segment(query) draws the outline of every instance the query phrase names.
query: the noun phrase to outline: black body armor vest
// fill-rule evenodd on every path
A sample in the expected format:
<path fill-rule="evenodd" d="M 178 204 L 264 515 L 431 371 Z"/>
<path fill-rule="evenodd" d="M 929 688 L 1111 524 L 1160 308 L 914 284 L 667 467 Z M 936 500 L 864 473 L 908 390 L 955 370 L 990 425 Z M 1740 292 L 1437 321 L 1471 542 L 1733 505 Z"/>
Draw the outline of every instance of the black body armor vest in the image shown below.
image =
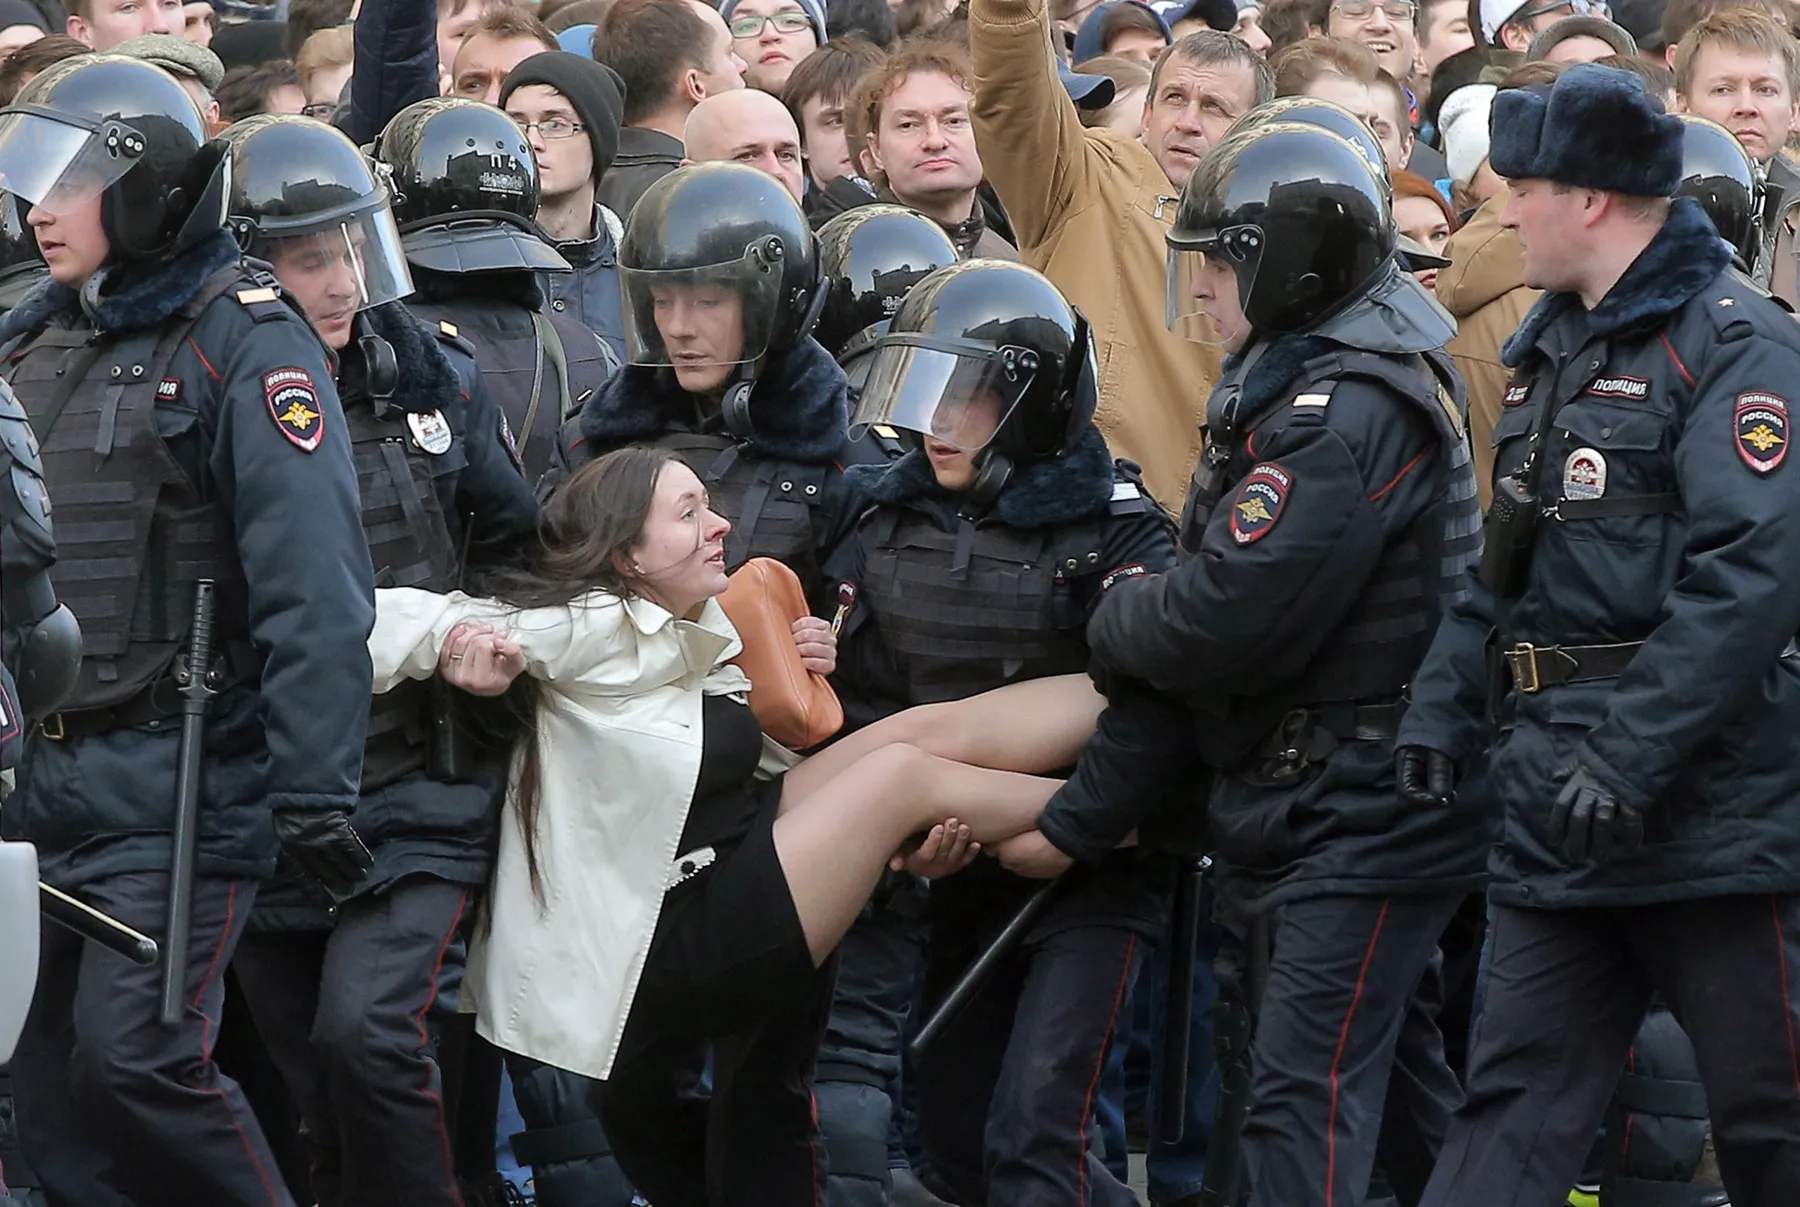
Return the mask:
<path fill-rule="evenodd" d="M 956 700 L 1014 682 L 1084 671 L 1089 657 L 1071 592 L 1058 588 L 1065 575 L 1100 571 L 1100 524 L 1025 529 L 999 524 L 960 523 L 957 531 L 946 532 L 925 513 L 890 505 L 868 521 L 863 534 L 866 550 L 859 602 L 871 609 L 885 643 L 901 659 L 909 705 Z"/>
<path fill-rule="evenodd" d="M 823 502 L 827 476 L 832 466 L 768 459 L 745 453 L 734 439 L 726 435 L 668 431 L 647 443 L 674 452 L 707 486 L 712 508 L 734 524 L 724 546 L 728 573 L 754 556 L 779 560 L 793 570 L 810 598 L 822 582 L 812 510 Z"/>
<path fill-rule="evenodd" d="M 362 522 L 371 555 L 377 587 L 413 587 L 436 592 L 451 591 L 457 584 L 457 555 L 434 478 L 457 469 L 464 460 L 459 443 L 436 457 L 423 448 L 411 425 L 417 421 L 396 407 L 377 419 L 376 402 L 365 397 L 345 401 L 344 413 L 358 478 Z M 366 794 L 426 767 L 431 733 L 431 682 L 409 680 L 373 698 L 365 751 L 362 790 Z M 435 422 L 446 423 L 440 411 Z"/>
<path fill-rule="evenodd" d="M 50 326 L 16 353 L 9 377 L 41 440 L 46 481 L 57 508 L 59 561 L 50 574 L 57 593 L 80 621 L 83 659 L 77 687 L 61 707 L 68 712 L 117 707 L 164 677 L 188 632 L 196 580 L 210 577 L 217 586 L 216 643 L 233 653 L 234 673 L 250 674 L 246 591 L 231 517 L 202 495 L 171 455 L 157 428 L 156 394 L 178 347 L 207 305 L 234 286 L 260 284 L 234 265 L 213 275 L 189 303 L 158 328 L 97 341 L 92 329 Z"/>
<path fill-rule="evenodd" d="M 471 297 L 447 303 L 408 303 L 408 308 L 426 323 L 472 344 L 483 383 L 513 431 L 528 481 L 536 485 L 552 465 L 560 427 L 603 385 L 617 367 L 604 343 L 590 330 L 551 310 L 533 312 L 515 302 Z M 556 347 L 547 346 L 546 336 L 555 336 Z"/>
<path fill-rule="evenodd" d="M 1408 400 L 1431 421 L 1441 449 L 1434 501 L 1407 530 L 1389 541 L 1368 584 L 1329 644 L 1277 703 L 1281 708 L 1328 703 L 1389 701 L 1400 697 L 1429 648 L 1443 609 L 1466 595 L 1466 574 L 1480 558 L 1481 515 L 1460 401 L 1449 392 L 1455 375 L 1441 351 L 1402 359 L 1348 348 L 1309 361 L 1283 392 L 1289 399 L 1301 394 L 1330 394 L 1333 382 L 1356 378 L 1373 381 Z M 1272 408 L 1242 431 L 1215 432 L 1209 419 L 1209 440 L 1223 436 L 1238 478 L 1255 464 L 1246 447 L 1248 436 L 1269 420 L 1324 422 L 1325 407 L 1298 412 L 1286 404 Z M 1203 462 L 1182 528 L 1183 554 L 1193 553 L 1212 508 L 1230 486 L 1219 473 L 1213 485 L 1204 481 L 1208 466 Z"/>

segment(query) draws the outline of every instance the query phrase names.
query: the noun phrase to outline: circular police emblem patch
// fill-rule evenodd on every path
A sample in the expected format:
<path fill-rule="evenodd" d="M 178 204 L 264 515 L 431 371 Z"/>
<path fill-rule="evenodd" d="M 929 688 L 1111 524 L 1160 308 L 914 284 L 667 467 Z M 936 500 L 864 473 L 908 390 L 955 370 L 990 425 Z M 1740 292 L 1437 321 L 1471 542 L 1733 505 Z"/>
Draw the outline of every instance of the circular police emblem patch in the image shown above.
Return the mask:
<path fill-rule="evenodd" d="M 1570 453 L 1565 463 L 1562 491 L 1562 498 L 1570 500 L 1592 500 L 1601 498 L 1606 490 L 1608 467 L 1603 455 L 1593 448 L 1581 447 Z"/>
<path fill-rule="evenodd" d="M 1278 466 L 1266 463 L 1255 466 L 1242 482 L 1233 501 L 1231 516 L 1231 532 L 1236 544 L 1246 545 L 1261 539 L 1273 529 L 1282 514 L 1293 483 L 1292 475 Z"/>
<path fill-rule="evenodd" d="M 1752 470 L 1760 474 L 1772 473 L 1786 458 L 1789 435 L 1788 405 L 1785 399 L 1767 392 L 1750 392 L 1738 395 L 1735 416 L 1735 433 L 1737 450 L 1744 461 Z"/>
<path fill-rule="evenodd" d="M 452 431 L 440 410 L 427 413 L 408 413 L 407 423 L 418 446 L 427 453 L 434 456 L 442 455 L 451 448 L 453 441 Z"/>

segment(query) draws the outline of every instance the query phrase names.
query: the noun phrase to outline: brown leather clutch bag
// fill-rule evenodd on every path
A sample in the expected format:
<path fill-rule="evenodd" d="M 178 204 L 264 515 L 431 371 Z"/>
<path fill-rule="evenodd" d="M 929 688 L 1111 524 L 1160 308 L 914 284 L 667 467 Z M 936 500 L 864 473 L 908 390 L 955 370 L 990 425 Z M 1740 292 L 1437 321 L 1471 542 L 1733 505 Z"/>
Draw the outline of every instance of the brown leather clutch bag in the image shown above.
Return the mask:
<path fill-rule="evenodd" d="M 826 678 L 805 669 L 791 633 L 794 621 L 810 614 L 800 583 L 793 571 L 775 559 L 751 558 L 733 573 L 719 603 L 738 632 L 744 648 L 734 661 L 752 682 L 749 704 L 767 735 L 793 750 L 806 750 L 832 737 L 845 723 L 842 706 Z"/>

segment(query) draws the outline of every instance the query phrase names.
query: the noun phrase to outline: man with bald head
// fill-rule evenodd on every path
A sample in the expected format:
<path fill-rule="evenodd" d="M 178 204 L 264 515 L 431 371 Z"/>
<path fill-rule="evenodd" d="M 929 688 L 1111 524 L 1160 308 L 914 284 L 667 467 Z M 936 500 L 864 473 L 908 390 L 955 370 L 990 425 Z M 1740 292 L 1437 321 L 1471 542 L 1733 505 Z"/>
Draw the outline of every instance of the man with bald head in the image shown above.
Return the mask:
<path fill-rule="evenodd" d="M 804 192 L 804 172 L 798 127 L 788 109 L 770 94 L 750 88 L 711 95 L 694 107 L 687 118 L 684 136 L 687 163 L 725 161 L 742 163 L 759 169 L 781 182 L 798 203 Z"/>

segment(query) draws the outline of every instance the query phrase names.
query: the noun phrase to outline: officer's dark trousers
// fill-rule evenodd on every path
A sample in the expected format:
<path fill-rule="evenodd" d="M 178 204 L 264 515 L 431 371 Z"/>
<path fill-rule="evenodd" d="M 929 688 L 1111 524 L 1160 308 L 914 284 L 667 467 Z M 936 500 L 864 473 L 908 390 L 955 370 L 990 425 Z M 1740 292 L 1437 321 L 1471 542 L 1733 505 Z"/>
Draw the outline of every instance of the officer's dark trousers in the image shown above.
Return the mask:
<path fill-rule="evenodd" d="M 235 968 L 259 1030 L 299 1105 L 313 1171 L 313 1190 L 321 1207 L 446 1207 L 460 1204 L 445 1119 L 440 1072 L 432 1054 L 427 1017 L 437 997 L 439 973 L 470 905 L 471 889 L 427 875 L 414 875 L 339 905 L 336 928 L 328 932 L 253 932 L 239 947 Z"/>
<path fill-rule="evenodd" d="M 237 1085 L 221 1074 L 210 1059 L 223 997 L 223 975 L 255 900 L 254 884 L 204 879 L 195 882 L 184 1013 L 178 1026 L 159 1023 L 161 968 L 142 968 L 45 922 L 36 995 L 12 1067 L 22 1146 L 54 1207 L 197 1207 L 202 1204 L 293 1207 L 261 1132 Z M 87 885 L 78 894 L 90 904 L 161 942 L 165 934 L 169 878 L 164 872 L 116 875 Z"/>
<path fill-rule="evenodd" d="M 515 1053 L 505 1053 L 505 1065 L 512 1080 L 515 1101 L 527 1130 L 512 1137 L 514 1156 L 523 1165 L 531 1166 L 535 1202 L 542 1207 L 631 1207 L 634 1192 L 614 1156 L 594 1107 L 595 1081 L 579 1074 L 545 1065 Z"/>
<path fill-rule="evenodd" d="M 963 1203 L 1015 1207 L 1136 1207 L 1136 1196 L 1108 1172 L 1095 1145 L 1094 1106 L 1108 1054 L 1145 951 L 1145 941 L 1126 927 L 1081 925 L 1035 937 L 1015 957 L 1003 963 L 919 1061 L 918 1135 L 933 1180 Z M 933 951 L 925 1001 L 938 999 L 961 968 Z"/>
<path fill-rule="evenodd" d="M 1733 1207 L 1790 1207 L 1800 1199 L 1800 1017 L 1793 994 L 1800 991 L 1800 896 L 1724 897 L 1633 908 L 1538 911 L 1495 906 L 1485 1005 L 1472 1030 L 1465 1105 L 1455 1118 L 1425 1200 L 1429 1207 L 1523 1207 L 1559 1203 L 1580 1169 L 1654 992 L 1662 994 L 1692 1043 L 1709 1104 L 1720 1169 Z"/>
<path fill-rule="evenodd" d="M 713 1040 L 713 1089 L 709 1100 L 691 1093 L 697 1041 L 660 1032 L 644 1010 L 632 1014 L 610 1079 L 594 1083 L 594 1100 L 604 1131 L 627 1178 L 654 1207 L 814 1207 L 823 1183 L 823 1161 L 815 1125 L 811 1077 L 831 1000 L 833 967 L 829 960 L 794 1004 L 773 1012 L 741 1033 Z"/>
<path fill-rule="evenodd" d="M 824 1045 L 820 1051 L 814 1086 L 820 1125 L 828 1159 L 827 1207 L 885 1207 L 891 1187 L 889 1141 L 894 1107 L 888 1091 L 900 1073 L 903 1034 L 924 964 L 926 889 L 908 876 L 867 906 L 839 947 L 836 988 Z"/>
<path fill-rule="evenodd" d="M 1252 1207 L 1359 1207 L 1368 1190 L 1378 1151 L 1383 1169 L 1402 1203 L 1417 1203 L 1459 1095 L 1445 1062 L 1432 1003 L 1416 1002 L 1422 982 L 1436 996 L 1437 942 L 1461 899 L 1457 896 L 1372 898 L 1336 896 L 1295 901 L 1275 909 L 1272 950 L 1251 1050 L 1251 1090 L 1240 1139 Z"/>

